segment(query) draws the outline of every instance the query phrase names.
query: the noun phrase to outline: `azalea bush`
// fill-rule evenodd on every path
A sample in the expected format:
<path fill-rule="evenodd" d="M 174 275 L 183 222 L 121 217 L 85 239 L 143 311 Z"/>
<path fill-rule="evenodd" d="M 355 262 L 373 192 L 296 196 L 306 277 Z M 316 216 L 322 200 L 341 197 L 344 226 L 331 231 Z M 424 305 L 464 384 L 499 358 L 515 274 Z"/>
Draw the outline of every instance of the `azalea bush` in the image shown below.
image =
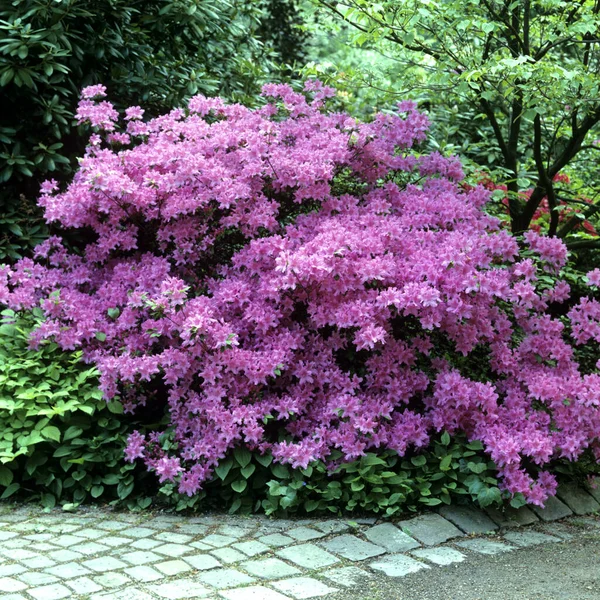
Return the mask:
<path fill-rule="evenodd" d="M 86 88 L 76 116 L 96 128 L 73 182 L 63 190 L 53 181 L 45 183 L 40 201 L 48 222 L 81 231 L 81 246 L 68 251 L 56 235 L 37 247 L 36 257 L 1 269 L 0 300 L 16 311 L 40 305 L 45 319 L 31 336 L 34 344 L 50 338 L 66 350 L 78 349 L 100 370 L 100 386 L 106 399 L 118 398 L 128 412 L 168 405 L 171 433 L 131 434 L 126 451 L 127 460 L 141 459 L 164 482 L 174 482 L 180 494 L 194 495 L 232 449 L 243 448 L 299 470 L 321 460 L 330 472 L 369 453 L 386 452 L 412 456 L 427 448 L 438 431 L 480 442 L 495 466 L 504 492 L 540 505 L 555 489 L 555 477 L 543 467 L 559 457 L 575 461 L 585 450 L 600 460 L 600 364 L 580 368 L 573 348 L 600 342 L 600 302 L 591 295 L 578 300 L 560 316 L 551 316 L 547 309 L 569 300 L 569 285 L 560 275 L 568 256 L 563 242 L 531 231 L 516 239 L 484 210 L 490 194 L 483 186 L 465 187 L 459 159 L 420 151 L 429 122 L 411 103 L 400 103 L 396 112 L 380 113 L 368 124 L 326 109 L 333 90 L 310 80 L 304 95 L 282 84 L 264 86 L 265 105 L 255 110 L 196 95 L 185 107 L 145 122 L 142 107 L 131 107 L 121 116 L 105 98 L 103 85 Z M 600 285 L 600 270 L 589 273 L 588 285 Z"/>

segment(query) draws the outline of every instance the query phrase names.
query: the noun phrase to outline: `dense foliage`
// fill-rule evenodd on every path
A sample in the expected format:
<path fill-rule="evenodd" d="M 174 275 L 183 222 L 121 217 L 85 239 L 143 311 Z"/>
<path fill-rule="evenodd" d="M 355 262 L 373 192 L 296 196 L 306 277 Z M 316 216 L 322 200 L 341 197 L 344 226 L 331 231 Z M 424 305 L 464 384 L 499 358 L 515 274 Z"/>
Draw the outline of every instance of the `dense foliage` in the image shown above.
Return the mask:
<path fill-rule="evenodd" d="M 384 56 L 373 70 L 381 76 L 375 77 L 357 65 L 348 87 L 355 94 L 364 94 L 365 87 L 383 97 L 387 95 L 418 98 L 435 112 L 437 128 L 443 119 L 447 121 L 450 141 L 481 166 L 494 170 L 508 188 L 512 226 L 515 233 L 527 230 L 544 196 L 551 207 L 547 232 L 565 237 L 573 231 L 558 228 L 560 200 L 570 203 L 581 200 L 581 192 L 556 183 L 554 177 L 566 169 L 573 180 L 583 179 L 583 195 L 597 200 L 597 162 L 600 113 L 598 63 L 599 4 L 594 0 L 573 1 L 567 0 L 459 0 L 423 2 L 419 0 L 371 2 L 360 0 L 318 0 L 319 5 L 328 7 L 333 15 L 353 29 L 355 44 Z M 348 75 L 343 59 L 337 68 L 327 70 L 334 79 L 341 79 L 340 68 Z M 598 213 L 598 204 L 588 208 L 589 215 Z M 533 193 L 525 197 L 518 193 L 530 187 Z M 588 239 L 588 247 L 598 247 L 598 240 Z"/>
<path fill-rule="evenodd" d="M 45 342 L 37 349 L 30 348 L 29 335 L 42 316 L 41 310 L 37 307 L 32 314 L 17 315 L 9 309 L 3 310 L 0 328 L 0 485 L 3 500 L 16 494 L 23 498 L 38 497 L 44 506 L 50 508 L 59 503 L 68 509 L 89 500 L 122 501 L 133 507 L 149 505 L 150 500 L 143 496 L 144 478 L 138 469 L 135 480 L 139 487 L 134 491 L 134 466 L 122 461 L 127 436 L 133 426 L 122 418 L 122 405 L 115 401 L 106 402 L 98 388 L 98 369 L 81 363 L 81 352 L 63 352 L 55 343 Z"/>
<path fill-rule="evenodd" d="M 211 480 L 206 482 L 201 491 L 191 497 L 177 493 L 177 484 L 168 482 L 161 488 L 158 499 L 180 510 L 210 507 L 236 512 L 263 511 L 267 514 L 356 514 L 373 513 L 388 516 L 440 505 L 468 498 L 482 507 L 501 503 L 502 495 L 499 489 L 495 465 L 484 456 L 480 442 L 467 443 L 459 437 L 453 440 L 446 432 L 428 448 L 412 458 L 401 459 L 394 451 L 368 452 L 359 459 L 349 462 L 341 462 L 342 455 L 338 450 L 330 457 L 336 464 L 316 461 L 303 468 L 294 468 L 274 462 L 270 454 L 251 453 L 242 447 L 237 447 L 218 464 Z M 516 507 L 525 502 L 520 494 L 510 501 Z"/>
<path fill-rule="evenodd" d="M 103 81 L 122 107 L 142 102 L 150 114 L 159 114 L 180 103 L 184 97 L 197 93 L 218 93 L 235 100 L 254 98 L 266 76 L 273 78 L 280 60 L 293 61 L 301 50 L 303 36 L 292 37 L 291 15 L 265 0 L 223 2 L 212 0 L 99 0 L 92 2 L 76 1 L 19 0 L 0 4 L 0 187 L 0 209 L 6 217 L 0 223 L 0 258 L 15 258 L 26 248 L 35 245 L 27 215 L 35 205 L 40 183 L 50 173 L 59 179 L 70 174 L 84 148 L 72 125 L 80 88 Z M 291 36 L 287 46 L 277 33 L 284 28 Z"/>
<path fill-rule="evenodd" d="M 73 182 L 63 191 L 47 181 L 41 199 L 48 221 L 84 231 L 87 242 L 79 252 L 68 251 L 55 236 L 37 248 L 35 261 L 27 259 L 1 270 L 0 300 L 19 310 L 41 305 L 46 320 L 34 331 L 34 343 L 50 338 L 66 350 L 82 348 L 85 359 L 98 365 L 105 398 L 118 397 L 127 411 L 168 402 L 174 441 L 163 448 L 160 433 L 131 435 L 126 452 L 130 461 L 140 457 L 164 481 L 177 480 L 179 493 L 193 495 L 232 448 L 244 446 L 300 469 L 319 459 L 330 465 L 336 451 L 348 463 L 371 451 L 391 450 L 400 455 L 427 447 L 436 431 L 479 440 L 496 465 L 503 488 L 539 504 L 555 489 L 555 478 L 542 467 L 558 456 L 575 461 L 587 447 L 600 459 L 600 376 L 595 365 L 580 370 L 572 345 L 596 344 L 600 339 L 600 302 L 584 297 L 556 311 L 569 297 L 569 286 L 559 275 L 568 255 L 562 241 L 527 232 L 521 244 L 485 212 L 488 191 L 463 185 L 459 160 L 415 150 L 426 135 L 428 120 L 409 103 L 399 105 L 400 114 L 378 114 L 372 123 L 361 123 L 344 114 L 326 112 L 323 106 L 333 91 L 314 81 L 306 83 L 312 101 L 282 85 L 266 85 L 263 92 L 270 101 L 257 111 L 196 95 L 186 107 L 144 123 L 140 106 L 125 110 L 125 130 L 119 130 L 118 112 L 104 99 L 104 86 L 86 88 L 77 116 L 107 133 L 93 136 Z M 589 274 L 590 285 L 600 284 L 600 270 Z"/>

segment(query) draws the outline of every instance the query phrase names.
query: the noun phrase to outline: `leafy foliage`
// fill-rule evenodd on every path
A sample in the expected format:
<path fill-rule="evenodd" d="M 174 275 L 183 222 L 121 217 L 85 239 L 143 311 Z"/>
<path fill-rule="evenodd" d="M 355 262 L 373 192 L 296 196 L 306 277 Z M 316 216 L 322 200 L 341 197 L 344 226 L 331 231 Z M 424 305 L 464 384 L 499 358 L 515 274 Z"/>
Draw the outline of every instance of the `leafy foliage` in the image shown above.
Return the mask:
<path fill-rule="evenodd" d="M 391 516 L 468 498 L 482 507 L 500 503 L 503 495 L 499 488 L 495 465 L 481 451 L 484 447 L 478 442 L 468 443 L 460 436 L 452 440 L 445 432 L 429 449 L 409 458 L 401 458 L 393 451 L 369 452 L 356 461 L 343 462 L 341 453 L 335 452 L 327 462 L 317 461 L 304 468 L 295 469 L 273 462 L 272 455 L 252 453 L 243 448 L 237 448 L 216 467 L 214 475 L 201 492 L 191 497 L 177 493 L 174 483 L 168 483 L 161 488 L 159 498 L 182 510 L 212 507 L 227 508 L 230 513 L 246 513 L 263 511 L 267 514 L 287 515 L 292 514 L 379 514 Z"/>
<path fill-rule="evenodd" d="M 509 192 L 511 220 L 514 232 L 526 230 L 543 198 L 547 197 L 550 207 L 549 234 L 557 234 L 559 200 L 573 200 L 555 189 L 554 177 L 565 170 L 575 180 L 575 171 L 587 178 L 585 196 L 596 199 L 597 147 L 592 143 L 599 134 L 600 108 L 598 101 L 598 4 L 591 0 L 574 3 L 564 0 L 469 1 L 421 2 L 417 0 L 373 2 L 346 0 L 340 3 L 320 0 L 319 4 L 328 8 L 354 30 L 354 44 L 390 57 L 390 61 L 380 60 L 377 66 L 387 74 L 375 80 L 374 89 L 381 85 L 385 94 L 417 98 L 431 107 L 435 123 L 442 122 L 443 115 L 457 114 L 451 125 L 454 146 L 462 146 L 466 138 L 465 154 L 500 175 Z M 524 199 L 518 192 L 533 187 L 533 193 Z M 598 247 L 598 240 L 588 240 L 588 247 Z"/>
<path fill-rule="evenodd" d="M 271 15 L 262 0 L 222 2 L 214 0 L 98 0 L 91 3 L 78 0 L 18 0 L 0 5 L 0 201 L 2 213 L 18 208 L 22 195 L 28 203 L 37 197 L 41 180 L 49 174 L 60 180 L 70 174 L 83 147 L 72 127 L 79 89 L 103 81 L 123 106 L 142 103 L 155 115 L 180 103 L 185 97 L 198 92 L 222 94 L 232 99 L 250 101 L 267 75 L 275 77 L 279 57 L 269 41 L 265 47 L 260 36 L 263 20 L 268 18 L 271 26 L 286 27 L 289 13 Z M 28 242 L 7 223 L 0 223 L 0 235 L 6 238 L 0 252 L 12 259 L 28 248 Z M 292 59 L 304 40 L 299 36 L 289 49 L 280 39 L 277 43 Z"/>
<path fill-rule="evenodd" d="M 144 473 L 122 459 L 127 435 L 131 430 L 131 424 L 123 420 L 121 404 L 113 401 L 107 404 L 98 388 L 98 369 L 81 363 L 81 352 L 66 353 L 54 343 L 47 343 L 34 350 L 28 346 L 31 328 L 40 323 L 41 311 L 37 308 L 33 314 L 16 314 L 8 309 L 3 311 L 0 329 L 0 466 L 0 486 L 3 499 L 17 494 L 23 497 L 38 498 L 45 507 L 51 508 L 58 503 L 69 509 L 87 501 L 121 501 L 131 507 L 146 507 L 151 501 L 144 496 Z M 138 488 L 134 490 L 134 475 Z"/>

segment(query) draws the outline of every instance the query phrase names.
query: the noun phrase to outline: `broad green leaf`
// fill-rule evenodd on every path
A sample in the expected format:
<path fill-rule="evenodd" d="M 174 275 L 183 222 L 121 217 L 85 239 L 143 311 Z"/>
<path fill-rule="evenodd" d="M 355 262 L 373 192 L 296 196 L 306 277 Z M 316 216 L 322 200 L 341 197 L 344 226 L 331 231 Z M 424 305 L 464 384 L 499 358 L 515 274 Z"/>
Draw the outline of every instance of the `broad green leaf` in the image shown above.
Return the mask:
<path fill-rule="evenodd" d="M 242 479 L 243 480 L 237 480 L 231 483 L 231 488 L 237 493 L 241 493 L 246 489 L 247 485 L 247 481 Z"/>

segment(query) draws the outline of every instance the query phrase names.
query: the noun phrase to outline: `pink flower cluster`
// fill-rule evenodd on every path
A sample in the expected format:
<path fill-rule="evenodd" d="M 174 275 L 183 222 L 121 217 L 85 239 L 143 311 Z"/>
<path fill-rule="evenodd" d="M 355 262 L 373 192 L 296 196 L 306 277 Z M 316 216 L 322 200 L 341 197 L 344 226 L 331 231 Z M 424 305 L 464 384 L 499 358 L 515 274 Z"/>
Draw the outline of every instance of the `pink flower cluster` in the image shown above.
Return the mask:
<path fill-rule="evenodd" d="M 181 492 L 194 494 L 229 450 L 238 445 L 273 454 L 276 460 L 297 467 L 328 456 L 337 447 L 349 461 L 377 448 L 392 448 L 401 454 L 427 446 L 433 433 L 444 430 L 480 440 L 499 468 L 506 489 L 540 505 L 556 486 L 552 474 L 533 477 L 527 465 L 542 467 L 557 456 L 575 459 L 589 446 L 600 457 L 600 375 L 580 372 L 569 337 L 571 321 L 547 316 L 548 303 L 567 300 L 570 288 L 561 281 L 548 288 L 548 272 L 558 274 L 567 257 L 563 244 L 528 232 L 525 250 L 484 211 L 489 193 L 482 187 L 463 189 L 459 160 L 415 152 L 412 148 L 425 138 L 429 120 L 409 103 L 400 104 L 398 114 L 378 114 L 370 124 L 323 110 L 332 90 L 314 82 L 306 86 L 312 100 L 284 85 L 265 85 L 266 104 L 256 111 L 197 95 L 188 106 L 144 123 L 139 106 L 126 111 L 126 148 L 118 150 L 95 134 L 73 182 L 60 193 L 53 182 L 43 187 L 40 201 L 48 220 L 67 228 L 86 228 L 88 242 L 81 252 L 68 252 L 56 236 L 38 246 L 36 258 L 0 270 L 0 300 L 19 310 L 41 305 L 47 317 L 33 339 L 54 338 L 64 349 L 80 348 L 101 370 L 101 386 L 106 398 L 120 397 L 129 411 L 152 400 L 152 384 L 161 379 L 167 391 L 176 451 L 163 451 L 158 435 L 132 434 L 126 454 L 129 460 L 140 458 L 164 480 L 178 479 Z M 113 107 L 95 89 L 85 93 L 78 116 L 113 135 L 120 125 Z M 598 302 L 584 299 L 569 313 L 577 343 L 600 338 Z"/>

